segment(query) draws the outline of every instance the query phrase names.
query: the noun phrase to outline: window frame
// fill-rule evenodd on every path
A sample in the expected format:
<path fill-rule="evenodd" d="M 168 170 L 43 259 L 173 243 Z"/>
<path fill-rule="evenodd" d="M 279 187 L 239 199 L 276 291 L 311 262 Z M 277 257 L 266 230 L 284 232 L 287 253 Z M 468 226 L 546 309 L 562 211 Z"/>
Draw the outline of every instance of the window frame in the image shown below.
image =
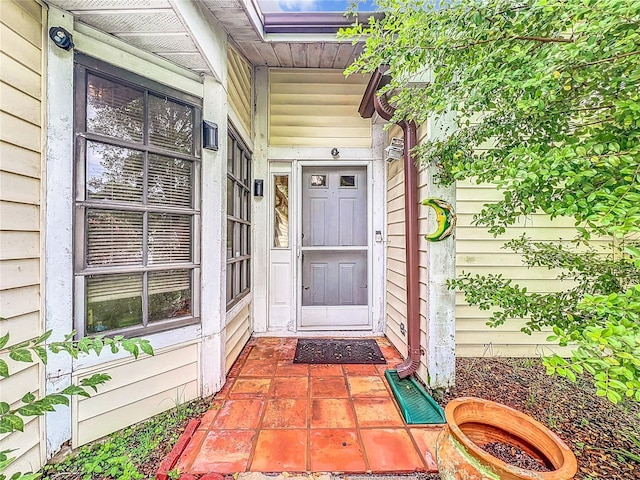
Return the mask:
<path fill-rule="evenodd" d="M 227 137 L 227 173 L 226 177 L 228 190 L 230 183 L 233 190 L 231 194 L 234 201 L 234 208 L 233 215 L 229 215 L 229 191 L 227 194 L 225 207 L 227 240 L 226 247 L 226 269 L 225 288 L 226 308 L 227 312 L 251 292 L 252 274 L 251 270 L 252 232 L 252 193 L 251 189 L 252 175 L 252 153 L 236 131 L 229 126 Z M 232 229 L 233 235 L 231 249 L 231 253 L 229 257 L 229 223 L 233 225 Z M 244 227 L 246 233 L 245 254 L 242 253 L 243 236 L 241 232 Z M 242 268 L 245 268 L 246 284 L 244 290 L 242 286 Z M 232 161 L 232 171 L 229 170 L 229 155 L 233 156 Z M 239 149 L 241 160 L 238 166 L 236 155 Z M 229 297 L 229 279 L 231 275 L 231 297 Z M 242 200 L 243 194 L 247 196 L 246 205 Z M 236 235 L 240 245 L 235 245 Z M 239 247 L 240 255 L 234 254 Z M 235 290 L 237 281 L 238 289 L 237 294 Z M 238 188 L 240 196 L 235 192 Z M 238 175 L 233 171 L 237 169 Z M 244 206 L 246 211 L 242 211 Z"/>
<path fill-rule="evenodd" d="M 124 335 L 125 337 L 143 335 L 169 330 L 187 325 L 200 323 L 200 250 L 201 206 L 202 100 L 197 97 L 181 92 L 97 59 L 81 54 L 76 54 L 74 60 L 74 212 L 73 253 L 74 275 L 74 323 L 78 337 L 90 334 Z M 143 92 L 143 137 L 141 141 L 133 141 L 87 131 L 87 79 L 90 74 Z M 139 203 L 129 203 L 123 201 L 87 198 L 86 177 L 88 142 L 95 142 L 142 152 L 143 200 Z M 142 274 L 142 324 L 96 332 L 87 332 L 87 278 L 93 275 L 117 274 L 119 273 Z M 142 242 L 142 261 L 140 265 L 87 266 L 88 240 L 88 211 L 94 210 L 142 213 L 143 219 Z M 191 154 L 182 153 L 151 144 L 147 114 L 150 94 L 193 108 L 193 140 Z M 191 207 L 155 204 L 149 200 L 144 189 L 147 185 L 152 154 L 191 162 Z M 148 257 L 149 248 L 148 235 L 150 221 L 148 217 L 153 214 L 176 214 L 190 217 L 191 241 L 189 247 L 190 262 L 151 263 Z M 149 293 L 149 273 L 170 271 L 173 270 L 186 270 L 190 271 L 191 315 L 150 322 Z"/>

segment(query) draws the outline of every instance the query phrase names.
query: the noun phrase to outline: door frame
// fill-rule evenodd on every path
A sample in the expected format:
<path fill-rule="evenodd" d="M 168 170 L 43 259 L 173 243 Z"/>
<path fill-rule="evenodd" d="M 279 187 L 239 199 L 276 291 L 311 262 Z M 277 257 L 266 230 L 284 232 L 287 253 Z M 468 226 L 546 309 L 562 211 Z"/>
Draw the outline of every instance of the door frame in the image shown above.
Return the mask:
<path fill-rule="evenodd" d="M 294 287 L 295 315 L 295 332 L 318 332 L 323 333 L 336 332 L 362 332 L 373 333 L 374 329 L 373 320 L 373 295 L 375 289 L 373 283 L 373 273 L 374 269 L 373 262 L 374 237 L 373 232 L 373 200 L 374 196 L 373 165 L 372 160 L 350 161 L 335 161 L 302 160 L 294 162 L 292 174 L 295 178 L 295 197 L 294 219 L 295 229 L 290 238 L 294 252 Z M 302 248 L 300 235 L 302 231 L 302 205 L 304 184 L 302 180 L 303 167 L 319 168 L 362 167 L 366 168 L 367 196 L 367 291 L 367 324 L 365 325 L 342 328 L 338 326 L 323 326 L 305 327 L 301 325 L 302 315 L 302 297 L 301 293 L 302 283 Z"/>

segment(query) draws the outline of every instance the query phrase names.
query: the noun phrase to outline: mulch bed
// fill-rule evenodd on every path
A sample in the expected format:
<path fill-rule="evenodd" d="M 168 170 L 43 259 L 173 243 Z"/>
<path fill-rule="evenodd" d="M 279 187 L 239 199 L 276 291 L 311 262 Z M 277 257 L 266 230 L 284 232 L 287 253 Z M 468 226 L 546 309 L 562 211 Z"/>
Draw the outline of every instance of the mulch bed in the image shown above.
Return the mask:
<path fill-rule="evenodd" d="M 575 480 L 605 479 L 610 480 L 628 480 L 640 477 L 640 464 L 626 457 L 621 452 L 625 450 L 640 456 L 640 449 L 632 442 L 630 435 L 640 438 L 640 403 L 614 406 L 604 398 L 596 397 L 593 387 L 586 379 L 574 383 L 558 376 L 547 376 L 539 359 L 479 358 L 459 358 L 456 362 L 456 388 L 446 394 L 441 404 L 445 405 L 451 399 L 464 396 L 475 396 L 498 402 L 520 410 L 544 424 L 561 437 L 572 449 L 577 457 L 579 470 Z"/>

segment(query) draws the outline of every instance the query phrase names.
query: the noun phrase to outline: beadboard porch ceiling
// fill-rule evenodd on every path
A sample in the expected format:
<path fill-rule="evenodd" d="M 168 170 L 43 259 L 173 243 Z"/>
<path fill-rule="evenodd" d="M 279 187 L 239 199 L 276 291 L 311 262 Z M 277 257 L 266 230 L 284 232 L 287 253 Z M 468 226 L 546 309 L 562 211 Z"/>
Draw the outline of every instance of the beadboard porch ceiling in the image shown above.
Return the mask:
<path fill-rule="evenodd" d="M 184 0 L 48 0 L 50 4 L 71 12 L 78 21 L 115 36 L 128 43 L 198 73 L 212 73 L 196 42 L 176 7 L 176 3 Z M 360 53 L 361 45 L 353 45 L 349 42 L 338 42 L 333 34 L 316 33 L 264 34 L 264 16 L 255 0 L 194 0 L 205 18 L 209 17 L 212 22 L 218 21 L 229 35 L 232 42 L 251 64 L 258 66 L 297 68 L 329 68 L 344 69 Z"/>

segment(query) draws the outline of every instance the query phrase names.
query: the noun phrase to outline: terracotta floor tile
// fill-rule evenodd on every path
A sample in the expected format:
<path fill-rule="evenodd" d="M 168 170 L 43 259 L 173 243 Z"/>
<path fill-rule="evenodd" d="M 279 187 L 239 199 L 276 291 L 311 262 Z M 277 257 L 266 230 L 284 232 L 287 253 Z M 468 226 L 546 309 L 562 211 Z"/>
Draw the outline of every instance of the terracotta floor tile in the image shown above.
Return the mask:
<path fill-rule="evenodd" d="M 307 470 L 306 464 L 307 456 L 307 429 L 296 429 L 294 430 L 264 430 L 260 431 L 257 441 L 255 452 L 250 468 L 251 471 L 272 472 L 303 472 Z"/>
<path fill-rule="evenodd" d="M 255 361 L 251 360 L 247 361 L 241 370 L 239 374 L 240 377 L 250 376 L 265 377 L 270 377 L 274 375 L 275 369 L 275 358 L 273 361 L 257 360 Z"/>
<path fill-rule="evenodd" d="M 310 396 L 316 398 L 348 398 L 349 396 L 344 376 L 336 377 L 310 377 Z"/>
<path fill-rule="evenodd" d="M 328 376 L 343 376 L 343 373 L 341 365 L 333 364 L 313 364 L 309 365 L 310 371 L 310 375 L 313 376 L 327 377 Z"/>
<path fill-rule="evenodd" d="M 364 447 L 369 463 L 370 468 L 373 473 L 382 473 L 387 472 L 404 473 L 416 471 L 424 471 L 425 467 L 408 433 L 403 429 L 362 429 L 361 434 Z"/>
<path fill-rule="evenodd" d="M 274 346 L 281 345 L 282 341 L 282 339 L 278 337 L 260 337 L 256 339 L 256 344 L 260 346 Z"/>
<path fill-rule="evenodd" d="M 442 430 L 443 426 L 441 425 L 435 425 L 431 426 L 428 426 L 410 429 L 410 434 L 414 439 L 419 448 L 419 453 L 424 457 L 428 472 L 437 472 L 436 453 L 436 441 L 438 436 Z"/>
<path fill-rule="evenodd" d="M 387 361 L 392 360 L 402 360 L 402 356 L 395 347 L 391 346 L 381 346 L 381 351 Z"/>
<path fill-rule="evenodd" d="M 224 405 L 225 401 L 221 399 L 214 399 L 209 409 L 201 418 L 201 422 L 198 428 L 201 429 L 209 429 L 213 421 L 222 407 Z"/>
<path fill-rule="evenodd" d="M 385 383 L 380 376 L 356 376 L 347 378 L 350 394 L 354 397 L 360 397 L 364 396 L 369 397 L 379 397 L 387 395 L 390 395 L 386 387 Z"/>
<path fill-rule="evenodd" d="M 178 460 L 175 468 L 180 468 L 181 471 L 190 471 L 191 464 L 200 456 L 201 445 L 208 432 L 205 430 L 197 430 L 191 438 L 185 449 Z"/>
<path fill-rule="evenodd" d="M 271 382 L 271 378 L 237 378 L 227 397 L 232 398 L 264 396 L 268 394 Z"/>
<path fill-rule="evenodd" d="M 307 398 L 295 398 L 297 399 L 286 398 L 270 399 L 267 404 L 264 416 L 261 424 L 263 429 L 286 428 L 307 428 Z"/>
<path fill-rule="evenodd" d="M 374 376 L 379 375 L 376 365 L 372 364 L 344 364 L 343 367 L 345 374 L 349 376 Z"/>
<path fill-rule="evenodd" d="M 356 425 L 353 411 L 349 399 L 311 399 L 310 424 L 311 428 L 354 428 Z"/>
<path fill-rule="evenodd" d="M 364 472 L 367 470 L 363 454 L 356 431 L 344 429 L 319 429 L 310 431 L 310 467 L 312 472 Z"/>
<path fill-rule="evenodd" d="M 264 405 L 265 401 L 261 399 L 229 399 L 224 404 L 212 424 L 212 428 L 217 429 L 253 429 L 257 428 Z"/>
<path fill-rule="evenodd" d="M 275 377 L 273 381 L 273 387 L 271 397 L 276 398 L 307 398 L 309 386 L 309 381 L 308 377 Z"/>
<path fill-rule="evenodd" d="M 277 361 L 278 355 L 276 346 L 262 346 L 258 345 L 252 349 L 247 358 L 248 361 L 264 360 L 267 361 Z"/>
<path fill-rule="evenodd" d="M 370 397 L 354 398 L 353 403 L 355 410 L 358 424 L 361 428 L 365 427 L 379 427 L 400 426 L 404 426 L 404 421 L 397 409 L 393 400 L 389 397 L 376 398 Z"/>
<path fill-rule="evenodd" d="M 231 368 L 227 374 L 227 377 L 237 377 L 240 371 L 244 365 L 246 359 L 237 359 L 234 363 Z"/>
<path fill-rule="evenodd" d="M 276 371 L 276 376 L 308 376 L 309 372 L 309 365 L 305 364 L 298 364 L 278 363 Z"/>
<path fill-rule="evenodd" d="M 235 378 L 228 378 L 227 380 L 220 391 L 216 393 L 214 398 L 217 399 L 222 399 L 227 398 L 229 393 L 233 386 L 235 382 Z"/>
<path fill-rule="evenodd" d="M 384 376 L 385 372 L 390 369 L 391 369 L 390 365 L 386 364 L 388 365 L 376 365 L 376 367 L 380 376 Z"/>
<path fill-rule="evenodd" d="M 213 472 L 224 474 L 245 471 L 247 467 L 255 434 L 254 430 L 211 430 L 207 432 L 199 452 L 188 471 L 194 474 Z"/>
<path fill-rule="evenodd" d="M 392 343 L 385 337 L 377 337 L 375 340 L 379 347 L 381 348 L 385 346 L 392 346 Z"/>
<path fill-rule="evenodd" d="M 279 348 L 278 353 L 278 363 L 292 363 L 295 355 L 295 345 L 293 346 L 283 346 Z"/>

